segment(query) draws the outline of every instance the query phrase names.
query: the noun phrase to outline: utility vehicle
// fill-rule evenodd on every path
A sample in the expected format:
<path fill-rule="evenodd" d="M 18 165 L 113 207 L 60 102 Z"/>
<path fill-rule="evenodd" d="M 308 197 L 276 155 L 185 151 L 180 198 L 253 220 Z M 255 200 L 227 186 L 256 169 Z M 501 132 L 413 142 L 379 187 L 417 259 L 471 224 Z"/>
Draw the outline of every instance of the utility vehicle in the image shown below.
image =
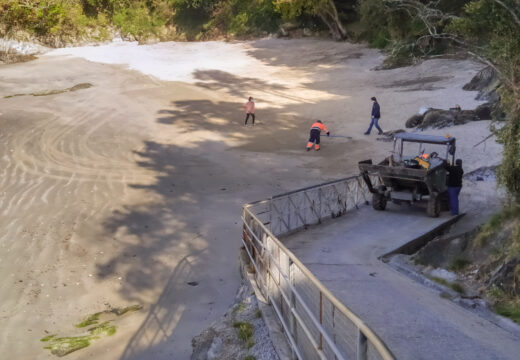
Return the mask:
<path fill-rule="evenodd" d="M 426 203 L 427 214 L 432 217 L 438 217 L 442 210 L 447 210 L 448 205 L 447 182 L 448 173 L 446 166 L 450 164 L 454 164 L 456 148 L 456 139 L 448 135 L 445 137 L 402 132 L 394 135 L 393 148 L 392 154 L 376 165 L 369 160 L 359 162 L 359 168 L 364 180 L 373 196 L 372 201 L 373 208 L 377 210 L 385 210 L 388 201 L 400 204 Z M 381 180 L 381 185 L 374 187 L 368 174 L 378 175 Z M 419 147 L 414 151 L 412 145 Z"/>

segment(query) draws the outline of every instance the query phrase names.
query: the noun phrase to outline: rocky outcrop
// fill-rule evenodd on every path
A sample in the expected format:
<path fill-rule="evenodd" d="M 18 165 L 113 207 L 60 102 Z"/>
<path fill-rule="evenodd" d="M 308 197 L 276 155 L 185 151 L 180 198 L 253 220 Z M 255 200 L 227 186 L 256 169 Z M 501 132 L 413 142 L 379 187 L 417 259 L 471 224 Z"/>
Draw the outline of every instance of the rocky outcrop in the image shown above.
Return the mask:
<path fill-rule="evenodd" d="M 488 66 L 475 75 L 470 82 L 465 85 L 462 89 L 469 91 L 479 91 L 479 94 L 476 99 L 479 100 L 486 100 L 491 102 L 495 102 L 500 99 L 498 99 L 497 89 L 500 87 L 500 81 L 497 73 L 492 67 Z"/>
<path fill-rule="evenodd" d="M 35 59 L 37 55 L 48 51 L 48 49 L 40 45 L 34 43 L 14 40 L 10 39 L 0 39 L 0 64 L 6 64 L 22 62 L 29 61 Z"/>
<path fill-rule="evenodd" d="M 459 108 L 454 108 L 447 110 L 433 108 L 428 110 L 423 114 L 416 114 L 412 116 L 406 121 L 405 126 L 408 128 L 412 128 L 417 127 L 421 129 L 432 128 L 442 128 L 451 126 L 464 124 L 471 121 L 488 120 L 492 120 L 493 104 L 489 103 L 486 103 L 479 106 L 474 110 L 462 110 Z"/>
<path fill-rule="evenodd" d="M 235 303 L 223 317 L 215 322 L 192 340 L 192 345 L 193 351 L 191 356 L 191 360 L 216 360 L 239 359 L 249 358 L 260 360 L 279 360 L 279 356 L 275 350 L 269 336 L 269 332 L 263 319 L 259 308 L 258 301 L 250 284 L 246 281 L 244 281 L 235 299 Z"/>
<path fill-rule="evenodd" d="M 514 296 L 520 296 L 520 255 L 518 255 L 513 258 L 504 262 L 500 263 L 493 271 L 490 275 L 488 282 L 489 287 L 495 286 L 499 288 L 504 292 L 509 295 Z"/>
<path fill-rule="evenodd" d="M 430 128 L 442 128 L 451 126 L 464 124 L 471 121 L 488 120 L 494 119 L 501 120 L 504 118 L 504 114 L 500 107 L 500 98 L 498 93 L 501 83 L 497 73 L 493 68 L 488 66 L 476 74 L 471 81 L 462 88 L 468 91 L 480 91 L 475 99 L 488 101 L 480 105 L 475 110 L 463 110 L 457 107 L 448 110 L 431 108 L 422 114 L 417 114 L 413 115 L 406 121 L 405 125 L 408 129 L 417 127 L 421 129 Z"/>

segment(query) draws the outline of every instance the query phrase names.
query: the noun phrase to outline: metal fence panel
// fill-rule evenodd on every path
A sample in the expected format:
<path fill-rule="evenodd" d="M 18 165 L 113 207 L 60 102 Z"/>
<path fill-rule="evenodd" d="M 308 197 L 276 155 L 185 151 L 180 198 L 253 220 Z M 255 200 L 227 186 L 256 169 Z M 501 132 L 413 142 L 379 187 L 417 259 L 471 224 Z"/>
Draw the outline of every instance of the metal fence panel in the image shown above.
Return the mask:
<path fill-rule="evenodd" d="M 302 359 L 394 359 L 391 353 L 380 339 L 355 315 L 343 304 L 336 299 L 292 253 L 276 238 L 309 226 L 318 224 L 326 219 L 342 216 L 368 202 L 371 195 L 360 176 L 355 176 L 275 196 L 270 199 L 249 204 L 243 207 L 243 239 L 244 245 L 255 271 L 255 276 L 258 286 L 272 305 L 292 346 L 294 358 Z M 372 181 L 376 186 L 379 182 L 379 178 L 372 177 Z"/>

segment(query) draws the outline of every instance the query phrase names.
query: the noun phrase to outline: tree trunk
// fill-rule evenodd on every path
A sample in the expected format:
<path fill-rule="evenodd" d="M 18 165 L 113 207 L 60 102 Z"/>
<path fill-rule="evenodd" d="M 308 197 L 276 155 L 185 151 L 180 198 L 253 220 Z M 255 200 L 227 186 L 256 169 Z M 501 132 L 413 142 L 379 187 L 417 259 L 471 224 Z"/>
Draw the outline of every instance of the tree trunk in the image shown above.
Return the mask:
<path fill-rule="evenodd" d="M 337 41 L 343 40 L 347 37 L 347 33 L 342 24 L 340 20 L 333 0 L 328 0 L 327 7 L 320 11 L 319 16 L 322 20 L 329 28 L 333 39 Z"/>
<path fill-rule="evenodd" d="M 337 26 L 333 22 L 329 21 L 326 16 L 320 15 L 320 17 L 322 20 L 328 27 L 332 37 L 334 40 L 339 41 L 343 39 L 343 38 Z"/>

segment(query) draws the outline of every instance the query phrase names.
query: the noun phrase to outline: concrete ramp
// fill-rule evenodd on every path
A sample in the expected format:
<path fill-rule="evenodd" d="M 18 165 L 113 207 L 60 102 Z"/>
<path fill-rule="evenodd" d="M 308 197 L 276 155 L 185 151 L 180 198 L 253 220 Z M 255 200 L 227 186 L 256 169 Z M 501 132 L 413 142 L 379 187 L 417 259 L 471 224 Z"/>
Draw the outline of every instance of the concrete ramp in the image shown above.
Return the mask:
<path fill-rule="evenodd" d="M 483 359 L 520 359 L 520 339 L 491 322 L 463 308 L 449 300 L 441 298 L 436 292 L 399 273 L 379 260 L 379 257 L 399 248 L 450 221 L 452 217 L 429 218 L 422 212 L 412 208 L 389 205 L 387 211 L 380 212 L 364 205 L 357 211 L 351 211 L 340 217 L 280 239 L 335 296 L 357 314 L 387 345 L 398 359 Z"/>

